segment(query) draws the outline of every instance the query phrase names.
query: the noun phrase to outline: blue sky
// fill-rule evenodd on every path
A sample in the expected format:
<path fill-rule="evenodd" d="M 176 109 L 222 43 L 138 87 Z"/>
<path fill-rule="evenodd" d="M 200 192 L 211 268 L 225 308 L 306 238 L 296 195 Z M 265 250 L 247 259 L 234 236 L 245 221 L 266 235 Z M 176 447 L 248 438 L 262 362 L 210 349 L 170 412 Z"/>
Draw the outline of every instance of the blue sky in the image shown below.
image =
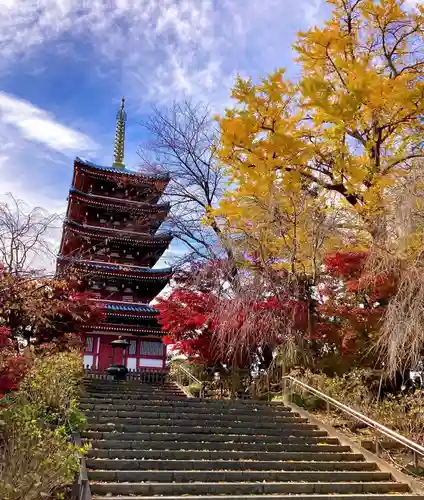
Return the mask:
<path fill-rule="evenodd" d="M 128 119 L 126 151 L 126 163 L 129 168 L 139 168 L 137 146 L 146 138 L 139 124 L 152 105 L 165 106 L 175 99 L 193 98 L 208 101 L 217 112 L 229 102 L 229 90 L 237 73 L 257 77 L 283 66 L 296 75 L 291 46 L 298 31 L 320 22 L 329 12 L 323 0 L 33 0 L 0 0 L 0 194 L 11 192 L 32 206 L 39 205 L 50 211 L 64 212 L 71 177 L 74 157 L 78 155 L 102 164 L 111 164 L 115 118 L 122 94 L 126 96 Z M 171 251 L 178 252 L 178 246 L 174 244 Z"/>

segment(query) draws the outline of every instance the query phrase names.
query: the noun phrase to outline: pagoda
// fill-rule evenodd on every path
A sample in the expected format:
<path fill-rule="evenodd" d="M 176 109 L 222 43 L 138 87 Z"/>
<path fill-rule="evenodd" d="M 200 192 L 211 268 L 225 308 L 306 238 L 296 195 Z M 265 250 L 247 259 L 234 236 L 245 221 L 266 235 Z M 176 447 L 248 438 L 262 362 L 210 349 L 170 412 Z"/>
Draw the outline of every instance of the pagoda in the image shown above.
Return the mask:
<path fill-rule="evenodd" d="M 99 324 L 81 326 L 84 345 L 84 367 L 104 372 L 111 365 L 124 365 L 130 370 L 161 370 L 165 369 L 166 349 L 162 341 L 162 332 L 156 318 L 159 311 L 149 304 L 171 279 L 172 268 L 157 269 L 153 268 L 172 240 L 171 234 L 158 231 L 170 208 L 168 204 L 159 201 L 169 181 L 169 175 L 150 175 L 128 170 L 124 164 L 124 151 L 126 116 L 123 99 L 117 117 L 113 166 L 100 166 L 77 157 L 74 162 L 73 177 L 57 263 L 58 272 L 63 273 L 70 269 L 77 270 L 81 280 L 83 291 L 88 293 L 91 300 L 96 301 L 104 313 L 104 320 Z M 119 339 L 127 341 L 128 349 L 113 349 L 111 342 Z"/>

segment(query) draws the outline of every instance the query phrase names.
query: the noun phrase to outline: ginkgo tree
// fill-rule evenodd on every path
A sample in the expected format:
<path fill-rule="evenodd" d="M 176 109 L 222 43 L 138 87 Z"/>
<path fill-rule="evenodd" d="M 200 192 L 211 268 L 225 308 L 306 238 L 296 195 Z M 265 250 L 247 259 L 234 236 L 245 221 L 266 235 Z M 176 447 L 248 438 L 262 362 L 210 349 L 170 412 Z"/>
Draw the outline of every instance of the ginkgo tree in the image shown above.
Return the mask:
<path fill-rule="evenodd" d="M 389 224 L 399 198 L 399 190 L 417 176 L 424 153 L 424 78 L 424 5 L 419 3 L 413 8 L 404 0 L 327 0 L 332 7 L 332 15 L 323 25 L 299 34 L 294 46 L 301 71 L 297 80 L 289 80 L 284 70 L 279 70 L 257 82 L 239 77 L 231 93 L 236 104 L 218 119 L 221 132 L 219 153 L 231 185 L 215 214 L 224 217 L 239 246 L 262 256 L 263 262 L 272 267 L 283 267 L 295 276 L 315 276 L 320 269 L 326 253 L 348 247 L 352 251 L 382 249 L 393 257 L 397 270 L 399 259 L 420 260 L 424 231 L 417 226 L 411 238 L 413 245 L 405 251 L 405 241 L 400 244 L 396 234 L 389 232 Z M 405 340 L 416 333 L 414 328 L 407 328 Z"/>
<path fill-rule="evenodd" d="M 364 225 L 364 229 L 374 238 L 384 234 L 384 207 L 389 188 L 412 169 L 412 161 L 423 156 L 424 66 L 424 7 L 418 4 L 415 9 L 406 9 L 406 0 L 327 0 L 333 7 L 333 15 L 324 25 L 299 34 L 295 47 L 302 70 L 300 79 L 295 82 L 288 81 L 281 69 L 256 84 L 250 79 L 238 79 L 232 93 L 237 105 L 221 118 L 221 158 L 238 189 L 230 195 L 232 204 L 236 198 L 240 212 L 253 198 L 259 204 L 268 205 L 272 190 L 295 193 L 306 186 L 320 193 L 336 193 L 342 203 L 351 208 Z"/>

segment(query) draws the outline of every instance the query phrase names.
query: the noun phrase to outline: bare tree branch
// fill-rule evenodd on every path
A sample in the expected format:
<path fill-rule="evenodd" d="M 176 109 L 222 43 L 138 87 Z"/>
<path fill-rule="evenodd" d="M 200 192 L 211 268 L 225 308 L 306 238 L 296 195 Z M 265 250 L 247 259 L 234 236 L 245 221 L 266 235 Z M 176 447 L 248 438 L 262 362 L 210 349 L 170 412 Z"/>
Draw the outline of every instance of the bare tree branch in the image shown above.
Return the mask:
<path fill-rule="evenodd" d="M 234 276 L 236 272 L 234 254 L 217 221 L 213 220 L 208 224 L 203 223 L 212 208 L 216 206 L 223 192 L 225 180 L 224 170 L 217 161 L 216 152 L 217 132 L 208 107 L 200 103 L 185 102 L 181 105 L 176 103 L 169 109 L 163 111 L 153 107 L 153 113 L 142 125 L 150 134 L 152 138 L 140 147 L 139 153 L 145 167 L 152 171 L 165 170 L 171 174 L 171 180 L 166 192 L 166 197 L 171 203 L 172 208 L 167 223 L 177 239 L 185 245 L 188 253 L 175 263 L 176 267 L 191 260 L 212 260 L 224 256 L 232 263 Z"/>
<path fill-rule="evenodd" d="M 54 259 L 54 246 L 51 240 L 51 231 L 59 227 L 62 218 L 57 214 L 49 214 L 39 206 L 29 210 L 23 201 L 8 193 L 6 201 L 0 202 L 0 261 L 8 273 L 19 275 L 32 272 L 37 260 L 41 260 L 46 257 Z"/>

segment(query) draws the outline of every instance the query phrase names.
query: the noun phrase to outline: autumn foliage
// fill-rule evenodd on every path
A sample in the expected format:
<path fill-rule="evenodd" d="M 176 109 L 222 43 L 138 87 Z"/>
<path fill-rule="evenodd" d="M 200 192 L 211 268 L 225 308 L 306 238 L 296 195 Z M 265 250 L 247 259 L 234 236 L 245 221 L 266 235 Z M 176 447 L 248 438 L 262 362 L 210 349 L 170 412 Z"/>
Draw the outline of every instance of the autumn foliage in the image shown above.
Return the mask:
<path fill-rule="evenodd" d="M 377 363 L 376 347 L 385 355 L 391 372 L 418 362 L 424 351 L 423 317 L 424 273 L 422 250 L 424 242 L 422 160 L 424 156 L 423 129 L 424 95 L 424 5 L 418 2 L 413 9 L 406 0 L 327 0 L 333 12 L 326 21 L 299 34 L 294 45 L 300 70 L 294 80 L 282 68 L 258 80 L 238 77 L 232 91 L 233 104 L 219 117 L 220 137 L 218 154 L 232 187 L 209 216 L 225 220 L 228 236 L 238 255 L 254 255 L 261 267 L 258 271 L 269 277 L 282 270 L 288 273 L 290 283 L 306 283 L 305 292 L 288 293 L 287 300 L 307 302 L 307 331 L 302 349 L 309 351 L 314 360 L 337 359 L 341 353 L 351 362 Z M 284 307 L 279 292 L 273 291 L 272 296 Z"/>
<path fill-rule="evenodd" d="M 166 298 L 159 299 L 159 320 L 167 333 L 166 342 L 190 359 L 207 364 L 223 364 L 246 367 L 258 360 L 257 356 L 263 347 L 287 347 L 294 340 L 304 349 L 302 363 L 331 374 L 344 373 L 357 366 L 378 367 L 380 362 L 375 347 L 387 303 L 396 290 L 396 280 L 392 276 L 368 274 L 367 269 L 368 253 L 364 251 L 346 252 L 328 253 L 324 258 L 322 272 L 315 286 L 316 293 L 309 303 L 299 292 L 299 288 L 281 290 L 276 287 L 273 294 L 260 289 L 262 297 L 251 286 L 237 292 L 231 297 L 220 295 L 217 290 L 199 291 L 185 281 L 183 287 L 178 287 Z M 201 281 L 203 290 L 206 284 Z"/>
<path fill-rule="evenodd" d="M 80 339 L 77 333 L 82 324 L 92 321 L 97 321 L 101 319 L 103 313 L 90 301 L 88 296 L 78 292 L 78 282 L 71 279 L 62 281 L 47 279 L 32 279 L 27 276 L 21 277 L 2 272 L 0 274 L 0 393 L 16 389 L 20 380 L 30 365 L 32 353 L 39 351 L 65 350 L 80 345 Z"/>

